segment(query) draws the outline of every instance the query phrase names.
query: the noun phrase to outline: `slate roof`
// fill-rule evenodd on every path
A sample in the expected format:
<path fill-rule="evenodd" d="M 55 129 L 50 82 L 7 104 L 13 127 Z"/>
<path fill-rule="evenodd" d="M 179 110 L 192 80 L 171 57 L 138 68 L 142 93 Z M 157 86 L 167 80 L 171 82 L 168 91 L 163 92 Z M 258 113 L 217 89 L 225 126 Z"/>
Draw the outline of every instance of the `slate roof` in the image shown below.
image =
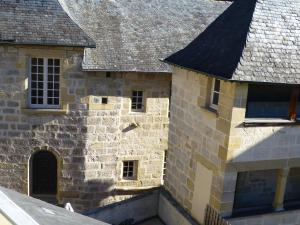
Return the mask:
<path fill-rule="evenodd" d="M 188 46 L 165 59 L 166 62 L 196 71 L 205 73 L 225 79 L 231 80 L 253 82 L 300 84 L 300 0 L 235 0 L 233 4 L 229 7 L 194 40 Z"/>
<path fill-rule="evenodd" d="M 87 217 L 77 213 L 71 212 L 63 208 L 61 208 L 33 198 L 2 187 L 0 187 L 0 214 L 2 214 L 15 224 L 20 225 L 24 224 L 25 225 L 109 225 L 109 224 Z"/>
<path fill-rule="evenodd" d="M 27 44 L 49 45 L 68 46 L 72 46 L 93 47 L 95 44 L 92 39 L 85 34 L 78 26 L 77 24 L 73 22 L 62 8 L 57 0 L 0 0 L 0 43 Z"/>
<path fill-rule="evenodd" d="M 97 45 L 97 49 L 86 49 L 85 60 L 82 67 L 87 70 L 130 71 L 155 72 L 171 72 L 169 65 L 160 62 L 160 60 L 185 46 L 191 41 L 210 23 L 228 7 L 231 3 L 212 0 L 95 0 L 91 1 L 77 0 L 59 0 L 72 19 L 88 34 L 94 39 Z"/>

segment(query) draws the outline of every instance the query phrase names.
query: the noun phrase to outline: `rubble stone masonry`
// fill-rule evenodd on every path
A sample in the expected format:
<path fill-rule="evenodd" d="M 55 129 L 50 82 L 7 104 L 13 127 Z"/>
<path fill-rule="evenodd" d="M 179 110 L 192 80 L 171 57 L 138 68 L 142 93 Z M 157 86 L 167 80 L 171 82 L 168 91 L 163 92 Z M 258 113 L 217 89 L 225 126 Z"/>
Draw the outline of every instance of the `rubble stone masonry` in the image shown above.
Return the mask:
<path fill-rule="evenodd" d="M 58 160 L 58 192 L 57 197 L 60 203 L 70 202 L 78 210 L 85 210 L 127 198 L 145 189 L 160 186 L 162 182 L 162 173 L 164 154 L 167 147 L 169 117 L 168 116 L 171 75 L 166 73 L 129 73 L 113 72 L 108 76 L 103 72 L 82 72 L 81 65 L 83 53 L 83 48 L 56 47 L 18 46 L 2 45 L 0 49 L 0 185 L 28 194 L 30 190 L 30 158 L 33 153 L 40 150 L 52 151 Z M 30 57 L 52 57 L 61 59 L 61 109 L 30 109 L 27 102 L 28 98 L 29 63 Z M 122 180 L 122 160 L 138 160 L 137 180 Z M 131 92 L 136 89 L 145 91 L 145 110 L 141 112 L 131 112 Z M 102 104 L 102 98 L 107 98 L 107 104 Z"/>

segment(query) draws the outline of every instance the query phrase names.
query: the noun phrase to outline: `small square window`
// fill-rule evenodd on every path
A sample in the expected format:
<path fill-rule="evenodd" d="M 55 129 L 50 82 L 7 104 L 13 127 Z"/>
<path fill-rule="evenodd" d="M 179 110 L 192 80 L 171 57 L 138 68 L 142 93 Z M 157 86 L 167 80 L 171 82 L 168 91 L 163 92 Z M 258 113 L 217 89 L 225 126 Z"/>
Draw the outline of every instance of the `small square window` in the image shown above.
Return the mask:
<path fill-rule="evenodd" d="M 123 164 L 123 179 L 136 179 L 137 175 L 137 161 L 124 161 Z"/>
<path fill-rule="evenodd" d="M 219 101 L 220 91 L 220 80 L 216 79 L 213 79 L 212 83 L 211 96 L 210 103 L 210 107 L 216 110 L 217 110 Z"/>
<path fill-rule="evenodd" d="M 108 98 L 107 97 L 103 97 L 102 100 L 102 104 L 108 104 Z"/>
<path fill-rule="evenodd" d="M 131 99 L 132 103 L 131 107 L 132 111 L 142 111 L 144 107 L 143 102 L 143 95 L 144 95 L 143 91 L 132 91 L 132 97 Z"/>
<path fill-rule="evenodd" d="M 111 76 L 111 72 L 106 72 L 106 78 L 110 78 Z"/>

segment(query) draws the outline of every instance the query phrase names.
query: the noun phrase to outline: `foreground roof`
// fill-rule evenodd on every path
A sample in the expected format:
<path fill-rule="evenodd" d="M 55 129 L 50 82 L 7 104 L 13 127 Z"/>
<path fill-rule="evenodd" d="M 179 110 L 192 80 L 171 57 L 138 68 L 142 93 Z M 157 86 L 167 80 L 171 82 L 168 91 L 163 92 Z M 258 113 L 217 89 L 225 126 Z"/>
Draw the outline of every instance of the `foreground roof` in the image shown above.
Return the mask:
<path fill-rule="evenodd" d="M 203 31 L 200 35 L 185 48 L 167 58 L 166 62 L 196 71 L 205 73 L 225 79 L 240 81 L 257 82 L 300 84 L 300 29 L 300 1 L 270 0 L 235 0 L 233 4 L 221 15 Z"/>
<path fill-rule="evenodd" d="M 83 69 L 90 70 L 127 71 L 158 72 L 171 72 L 169 66 L 159 61 L 174 52 L 184 47 L 191 41 L 210 23 L 228 7 L 231 3 L 212 0 L 116 0 L 94 0 L 90 1 L 78 0 L 59 0 L 72 19 L 78 23 L 83 29 L 87 33 L 94 39 L 97 45 L 97 49 L 87 49 L 83 65 Z"/>
<path fill-rule="evenodd" d="M 85 216 L 80 214 L 68 211 L 66 209 L 58 207 L 36 199 L 27 196 L 5 188 L 0 187 L 0 215 L 2 214 L 10 221 L 17 225 L 82 225 L 110 225 Z"/>
<path fill-rule="evenodd" d="M 95 44 L 92 39 L 87 36 L 69 17 L 57 0 L 0 0 L 0 43 L 27 44 L 49 45 L 68 46 L 93 47 Z"/>

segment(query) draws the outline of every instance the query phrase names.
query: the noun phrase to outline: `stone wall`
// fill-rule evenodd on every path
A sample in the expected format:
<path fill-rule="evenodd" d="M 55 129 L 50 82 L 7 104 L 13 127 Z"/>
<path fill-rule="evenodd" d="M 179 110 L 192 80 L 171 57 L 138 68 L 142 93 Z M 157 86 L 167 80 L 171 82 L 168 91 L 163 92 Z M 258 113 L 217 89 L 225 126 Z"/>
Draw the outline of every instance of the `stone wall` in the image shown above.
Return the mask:
<path fill-rule="evenodd" d="M 212 182 L 209 201 L 201 202 L 201 208 L 208 203 L 223 216 L 232 216 L 238 172 L 243 172 L 261 170 L 277 169 L 276 180 L 276 187 L 273 206 L 276 210 L 281 208 L 284 194 L 287 175 L 288 168 L 299 167 L 299 153 L 298 132 L 299 126 L 287 126 L 270 124 L 266 127 L 259 123 L 255 126 L 244 126 L 247 101 L 248 83 L 242 83 L 221 81 L 221 89 L 218 110 L 214 111 L 208 107 L 211 85 L 211 78 L 200 73 L 197 73 L 174 67 L 172 81 L 171 114 L 169 136 L 169 148 L 165 186 L 175 199 L 187 209 L 193 217 L 202 222 L 204 218 L 199 218 L 200 212 L 193 201 L 199 194 L 195 191 L 201 191 L 200 182 L 196 180 L 195 172 L 200 164 L 212 172 Z M 203 184 L 206 193 L 209 186 Z"/>
<path fill-rule="evenodd" d="M 111 224 L 119 224 L 126 221 L 130 221 L 134 224 L 157 217 L 163 221 L 167 225 L 199 225 L 172 197 L 171 195 L 162 188 L 158 188 L 160 189 L 155 189 L 146 194 L 116 203 L 111 204 L 103 207 L 85 212 L 84 215 L 97 219 L 97 220 L 107 222 Z"/>
<path fill-rule="evenodd" d="M 89 155 L 85 157 L 85 181 L 90 183 L 89 187 L 93 187 L 94 195 L 90 195 L 89 200 L 94 201 L 94 206 L 98 206 L 94 196 L 101 195 L 106 195 L 108 203 L 127 198 L 129 196 L 144 189 L 160 186 L 162 183 L 162 172 L 164 156 L 164 152 L 167 148 L 168 128 L 168 124 L 169 120 L 168 116 L 170 83 L 170 74 L 150 74 L 120 73 L 112 73 L 108 79 L 104 73 L 89 73 L 87 76 L 88 96 L 93 99 L 104 97 L 108 97 L 108 104 L 102 104 L 94 103 L 89 105 L 87 124 L 87 140 L 86 142 Z M 134 180 L 122 180 L 122 162 L 125 160 L 138 160 L 138 166 L 137 175 L 138 179 Z M 131 112 L 131 96 L 132 90 L 143 90 L 145 95 L 145 103 L 146 107 L 145 112 Z M 103 181 L 103 188 L 100 187 Z"/>
<path fill-rule="evenodd" d="M 24 193 L 29 193 L 29 179 L 30 157 L 35 151 L 42 150 L 52 151 L 59 161 L 58 182 L 58 199 L 60 203 L 69 202 L 78 210 L 83 210 L 127 198 L 151 187 L 161 185 L 163 160 L 164 152 L 167 148 L 169 95 L 170 91 L 170 74 L 132 73 L 113 73 L 108 78 L 105 73 L 95 72 L 82 72 L 81 67 L 83 49 L 77 48 L 22 46 L 15 47 L 2 45 L 0 49 L 0 179 L 0 185 L 11 188 Z M 28 64 L 30 57 L 53 57 L 62 59 L 61 87 L 62 106 L 60 110 L 49 110 L 29 109 L 27 102 L 28 90 Z M 130 98 L 132 89 L 137 88 L 144 90 L 146 94 L 146 111 L 137 113 L 130 112 Z M 138 179 L 131 181 L 125 181 L 121 179 L 122 163 L 124 159 L 139 160 Z M 108 97 L 108 104 L 101 104 L 101 97 Z"/>
<path fill-rule="evenodd" d="M 160 194 L 160 190 L 156 190 L 146 194 L 116 203 L 111 204 L 100 208 L 89 211 L 83 214 L 87 216 L 110 224 L 120 224 L 126 221 L 132 221 L 132 223 L 136 224 L 140 222 L 157 216 L 158 214 L 158 202 Z"/>
<path fill-rule="evenodd" d="M 225 187 L 223 184 L 226 161 L 232 109 L 235 99 L 235 83 L 221 81 L 221 89 L 218 112 L 214 111 L 208 107 L 208 102 L 210 98 L 211 78 L 201 74 L 177 68 L 174 68 L 172 82 L 171 112 L 169 138 L 169 150 L 167 164 L 167 171 L 165 185 L 168 191 L 170 191 L 174 198 L 178 201 L 200 222 L 204 219 L 196 217 L 197 209 L 193 211 L 193 206 L 192 201 L 196 191 L 201 191 L 198 186 L 195 191 L 196 168 L 198 164 L 205 167 L 213 173 L 209 202 L 206 202 L 201 205 L 210 204 L 215 208 L 227 207 L 222 205 L 224 201 L 223 196 L 223 191 Z"/>

